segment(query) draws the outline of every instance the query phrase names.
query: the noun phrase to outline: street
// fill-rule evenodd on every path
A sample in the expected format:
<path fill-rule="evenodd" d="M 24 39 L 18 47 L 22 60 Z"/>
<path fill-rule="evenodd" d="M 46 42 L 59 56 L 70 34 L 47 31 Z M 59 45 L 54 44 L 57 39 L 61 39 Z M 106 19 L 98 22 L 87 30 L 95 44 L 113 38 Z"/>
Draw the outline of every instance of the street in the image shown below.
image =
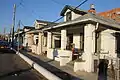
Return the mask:
<path fill-rule="evenodd" d="M 15 53 L 11 51 L 11 53 L 9 50 L 9 52 L 5 50 L 2 50 L 2 53 L 0 49 L 0 80 L 48 80 L 46 79 L 40 74 L 35 70 L 30 67 L 32 66 L 30 66 L 22 59 L 16 54 Z"/>

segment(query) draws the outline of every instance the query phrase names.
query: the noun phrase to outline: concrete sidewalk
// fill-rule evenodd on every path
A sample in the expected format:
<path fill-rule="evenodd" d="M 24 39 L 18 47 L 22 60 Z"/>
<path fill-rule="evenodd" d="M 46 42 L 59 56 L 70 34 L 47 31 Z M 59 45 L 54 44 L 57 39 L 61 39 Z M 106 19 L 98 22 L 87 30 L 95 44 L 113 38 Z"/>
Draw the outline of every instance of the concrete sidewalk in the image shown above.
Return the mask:
<path fill-rule="evenodd" d="M 75 73 L 74 71 L 73 73 L 73 64 L 72 63 L 70 64 L 65 65 L 67 66 L 63 66 L 61 67 L 59 62 L 49 59 L 46 57 L 42 55 L 38 55 L 28 52 L 22 51 L 22 53 L 31 59 L 36 62 L 40 65 L 47 69 L 51 72 L 65 80 L 72 80 L 70 79 L 75 80 L 97 80 L 97 75 L 93 73 L 91 73 L 83 72 L 79 71 Z"/>

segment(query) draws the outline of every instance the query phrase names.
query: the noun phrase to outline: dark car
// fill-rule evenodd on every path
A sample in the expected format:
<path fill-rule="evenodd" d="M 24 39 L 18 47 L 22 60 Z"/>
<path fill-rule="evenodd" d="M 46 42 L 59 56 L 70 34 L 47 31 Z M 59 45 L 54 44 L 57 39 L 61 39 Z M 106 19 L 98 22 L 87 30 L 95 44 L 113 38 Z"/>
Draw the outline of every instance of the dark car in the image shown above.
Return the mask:
<path fill-rule="evenodd" d="M 10 50 L 9 43 L 6 41 L 0 40 L 0 53 L 3 52 L 1 53 L 6 53 L 10 52 L 14 53 L 14 52 Z"/>
<path fill-rule="evenodd" d="M 18 44 L 18 43 L 17 41 L 15 44 L 14 42 L 13 48 L 17 50 L 18 50 L 18 46 L 19 45 L 19 47 L 20 50 L 23 50 L 24 48 L 25 47 L 21 44 L 20 43 Z"/>
<path fill-rule="evenodd" d="M 5 48 L 9 48 L 9 43 L 6 41 L 4 41 L 0 40 L 0 49 Z"/>

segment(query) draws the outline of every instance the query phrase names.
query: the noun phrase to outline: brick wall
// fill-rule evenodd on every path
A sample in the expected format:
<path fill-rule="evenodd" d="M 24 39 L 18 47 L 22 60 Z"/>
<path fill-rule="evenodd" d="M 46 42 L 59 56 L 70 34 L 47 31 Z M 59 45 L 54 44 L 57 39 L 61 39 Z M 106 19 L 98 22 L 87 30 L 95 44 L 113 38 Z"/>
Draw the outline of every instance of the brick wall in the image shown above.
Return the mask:
<path fill-rule="evenodd" d="M 114 19 L 115 20 L 119 22 L 120 22 L 120 8 L 117 8 L 107 11 L 99 13 L 98 14 L 106 18 Z"/>

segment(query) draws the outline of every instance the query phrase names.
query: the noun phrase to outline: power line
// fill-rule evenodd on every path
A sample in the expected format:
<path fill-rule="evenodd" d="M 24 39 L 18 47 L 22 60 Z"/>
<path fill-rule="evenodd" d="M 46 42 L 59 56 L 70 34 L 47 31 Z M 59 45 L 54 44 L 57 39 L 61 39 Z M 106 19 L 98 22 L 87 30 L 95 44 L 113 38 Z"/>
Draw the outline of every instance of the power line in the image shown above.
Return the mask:
<path fill-rule="evenodd" d="M 62 19 L 64 16 L 61 17 L 54 21 L 52 22 L 54 23 Z"/>
<path fill-rule="evenodd" d="M 73 9 L 75 10 L 86 2 L 89 0 L 86 0 L 84 1 L 80 4 Z M 65 16 L 67 15 L 65 15 L 61 17 L 54 21 L 52 22 L 54 23 L 60 20 Z M 52 24 L 51 22 L 49 25 Z M 70 10 L 70 12 L 71 12 L 71 11 Z"/>
<path fill-rule="evenodd" d="M 31 14 L 36 14 L 37 16 L 37 14 L 34 10 L 30 11 L 33 13 Z M 38 15 L 38 18 L 42 17 Z"/>
<path fill-rule="evenodd" d="M 75 8 L 76 9 L 82 5 L 89 0 L 86 0 L 84 1 Z"/>
<path fill-rule="evenodd" d="M 75 6 L 74 10 L 81 6 L 82 5 L 89 0 L 86 0 L 84 1 L 76 7 Z M 23 0 L 21 0 L 18 6 L 17 7 L 21 6 L 24 7 L 25 7 L 23 4 Z M 59 18 L 52 22 L 54 23 L 60 20 L 65 16 L 67 15 L 65 15 Z M 65 4 L 62 4 L 55 0 L 50 0 L 53 1 L 55 3 L 63 6 Z M 36 14 L 37 15 L 35 11 L 33 10 L 31 10 L 32 15 L 33 14 Z M 53 24 L 51 23 L 47 25 Z M 38 17 L 40 17 L 39 15 Z"/>
<path fill-rule="evenodd" d="M 19 6 L 23 6 L 23 0 L 20 0 L 19 4 L 15 7 L 18 8 Z"/>
<path fill-rule="evenodd" d="M 20 0 L 19 4 L 16 5 L 15 3 L 15 9 L 14 13 L 15 13 L 18 7 L 23 6 L 23 0 Z M 14 25 L 13 32 L 15 27 L 15 23 L 14 21 Z M 12 34 L 14 35 L 14 31 Z M 15 21 L 15 18 L 14 19 Z M 10 33 L 11 33 L 11 32 L 10 31 Z"/>
<path fill-rule="evenodd" d="M 19 6 L 21 6 L 26 10 L 24 11 L 29 10 L 25 8 L 24 2 L 25 1 L 21 0 L 19 4 Z M 30 11 L 32 15 L 37 15 L 36 11 L 34 10 L 32 10 Z M 41 16 L 36 16 L 39 18 L 41 18 Z"/>
<path fill-rule="evenodd" d="M 75 6 L 74 10 L 81 6 L 83 4 L 89 0 L 86 0 L 84 1 L 76 7 Z M 63 18 L 65 16 L 67 15 L 65 15 L 63 16 L 58 19 L 52 22 L 56 22 Z M 70 10 L 70 12 L 71 12 L 71 11 Z"/>
<path fill-rule="evenodd" d="M 63 6 L 65 4 L 59 3 L 59 2 L 55 0 L 50 0 L 55 3 Z"/>
<path fill-rule="evenodd" d="M 24 25 L 21 20 L 20 23 L 23 27 Z"/>
<path fill-rule="evenodd" d="M 27 9 L 26 9 L 24 5 L 24 1 L 22 0 L 20 0 L 19 4 L 15 7 L 18 8 L 21 6 L 26 10 L 29 10 Z M 37 15 L 35 11 L 33 10 L 30 11 L 32 15 Z M 23 21 L 19 21 L 19 23 L 23 26 L 25 25 L 21 22 Z M 40 17 L 39 15 L 38 17 Z M 11 34 L 11 31 L 10 32 Z"/>

